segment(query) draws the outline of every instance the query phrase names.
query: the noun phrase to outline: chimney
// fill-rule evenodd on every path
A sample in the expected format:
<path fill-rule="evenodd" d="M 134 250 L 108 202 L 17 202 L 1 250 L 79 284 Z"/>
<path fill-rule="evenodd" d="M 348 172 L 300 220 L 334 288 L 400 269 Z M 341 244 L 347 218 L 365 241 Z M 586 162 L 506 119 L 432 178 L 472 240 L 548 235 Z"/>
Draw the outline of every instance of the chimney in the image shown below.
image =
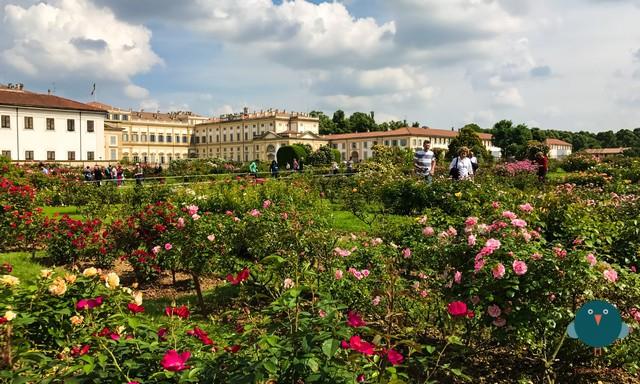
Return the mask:
<path fill-rule="evenodd" d="M 451 131 L 454 131 L 454 127 L 451 127 Z"/>
<path fill-rule="evenodd" d="M 370 114 L 371 118 L 375 120 L 374 115 L 374 111 L 371 111 Z"/>
<path fill-rule="evenodd" d="M 245 106 L 243 109 L 243 112 L 246 116 L 248 113 L 248 107 Z"/>

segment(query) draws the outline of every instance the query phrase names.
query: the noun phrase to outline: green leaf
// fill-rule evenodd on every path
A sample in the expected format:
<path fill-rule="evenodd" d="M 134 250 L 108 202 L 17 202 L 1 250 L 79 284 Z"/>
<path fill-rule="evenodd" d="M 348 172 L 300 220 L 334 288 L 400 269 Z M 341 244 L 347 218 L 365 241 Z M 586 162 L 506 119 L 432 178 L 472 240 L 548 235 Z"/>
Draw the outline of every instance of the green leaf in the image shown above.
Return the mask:
<path fill-rule="evenodd" d="M 338 340 L 332 339 L 327 339 L 322 345 L 322 351 L 328 358 L 332 358 L 335 354 L 339 346 L 339 344 Z"/>
<path fill-rule="evenodd" d="M 318 372 L 319 368 L 319 364 L 317 360 L 314 358 L 307 360 L 306 365 L 310 368 L 313 373 Z"/>
<path fill-rule="evenodd" d="M 427 353 L 432 354 L 435 352 L 436 348 L 437 347 L 430 345 L 428 345 L 424 347 L 427 352 Z"/>

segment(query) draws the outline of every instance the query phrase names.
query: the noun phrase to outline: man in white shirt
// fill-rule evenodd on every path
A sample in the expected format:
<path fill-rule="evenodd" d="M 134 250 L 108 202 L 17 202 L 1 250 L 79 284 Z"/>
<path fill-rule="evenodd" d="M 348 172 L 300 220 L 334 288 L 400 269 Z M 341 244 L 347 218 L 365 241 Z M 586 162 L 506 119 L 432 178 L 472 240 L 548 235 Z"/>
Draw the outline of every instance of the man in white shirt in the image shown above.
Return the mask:
<path fill-rule="evenodd" d="M 430 148 L 430 141 L 426 139 L 423 143 L 423 148 L 416 151 L 414 157 L 414 164 L 417 174 L 425 178 L 428 183 L 431 183 L 435 171 L 436 161 L 434 152 Z"/>

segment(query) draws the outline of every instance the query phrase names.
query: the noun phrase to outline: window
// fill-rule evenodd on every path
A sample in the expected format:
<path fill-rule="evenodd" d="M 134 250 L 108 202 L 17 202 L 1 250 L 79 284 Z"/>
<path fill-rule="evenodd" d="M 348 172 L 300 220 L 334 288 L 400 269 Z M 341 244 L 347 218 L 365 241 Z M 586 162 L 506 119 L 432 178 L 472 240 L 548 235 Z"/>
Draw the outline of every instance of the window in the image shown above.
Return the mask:
<path fill-rule="evenodd" d="M 55 130 L 55 120 L 52 118 L 46 118 L 46 130 Z"/>
<path fill-rule="evenodd" d="M 133 160 L 134 158 L 133 162 L 135 163 L 138 163 L 140 158 L 139 157 L 136 153 L 134 156 L 133 154 Z"/>
<path fill-rule="evenodd" d="M 171 143 L 172 141 L 172 136 L 168 134 L 166 136 L 166 141 L 167 143 Z"/>
<path fill-rule="evenodd" d="M 156 137 L 155 134 L 150 134 L 149 136 L 149 140 L 150 142 L 154 142 L 156 141 Z"/>
<path fill-rule="evenodd" d="M 11 159 L 11 151 L 6 150 L 2 150 L 1 153 L 1 157 L 3 157 L 9 160 Z"/>
<path fill-rule="evenodd" d="M 352 143 L 352 149 L 356 149 L 357 147 L 357 143 Z"/>
<path fill-rule="evenodd" d="M 239 133 L 237 133 L 237 141 L 241 141 L 241 134 Z"/>
<path fill-rule="evenodd" d="M 176 143 L 180 143 L 180 135 L 175 135 L 175 141 Z"/>
<path fill-rule="evenodd" d="M 182 137 L 182 143 L 187 143 L 187 137 L 188 136 L 184 135 Z"/>
<path fill-rule="evenodd" d="M 209 135 L 209 143 L 213 143 L 212 135 Z"/>
<path fill-rule="evenodd" d="M 160 134 L 158 136 L 158 142 L 164 142 L 164 135 Z"/>
<path fill-rule="evenodd" d="M 112 120 L 120 120 L 120 115 L 116 114 L 112 114 Z"/>
<path fill-rule="evenodd" d="M 75 151 L 68 151 L 68 153 L 67 160 L 70 161 L 74 161 L 75 159 Z"/>
<path fill-rule="evenodd" d="M 87 120 L 87 132 L 94 132 L 94 121 L 92 120 Z"/>
<path fill-rule="evenodd" d="M 110 160 L 117 160 L 117 153 L 116 149 L 111 149 L 110 152 Z"/>
<path fill-rule="evenodd" d="M 142 133 L 141 136 L 141 141 L 143 142 L 147 142 L 147 135 L 146 133 Z"/>
<path fill-rule="evenodd" d="M 385 146 L 389 146 L 389 140 L 384 140 L 384 144 Z"/>
<path fill-rule="evenodd" d="M 201 139 L 201 141 L 204 145 L 206 142 L 206 136 L 202 136 Z"/>
<path fill-rule="evenodd" d="M 235 141 L 233 139 L 233 133 L 230 133 L 229 136 L 230 142 L 231 142 Z"/>
<path fill-rule="evenodd" d="M 246 131 L 244 135 L 244 140 L 247 141 L 248 141 L 248 134 Z"/>
<path fill-rule="evenodd" d="M 136 133 L 132 133 L 131 137 L 133 142 L 137 142 L 139 141 L 138 138 L 138 134 Z"/>
<path fill-rule="evenodd" d="M 122 115 L 122 119 L 123 121 L 127 121 L 129 120 L 129 116 L 127 115 Z"/>
<path fill-rule="evenodd" d="M 55 151 L 47 151 L 47 160 L 50 161 L 55 161 Z"/>
<path fill-rule="evenodd" d="M 406 146 L 407 144 L 407 140 L 405 139 L 401 139 L 400 142 L 400 146 Z"/>
<path fill-rule="evenodd" d="M 67 131 L 75 131 L 75 120 L 71 119 L 67 119 Z"/>
<path fill-rule="evenodd" d="M 10 116 L 8 115 L 2 115 L 1 118 L 1 127 L 4 128 L 10 128 Z"/>
<path fill-rule="evenodd" d="M 33 117 L 29 116 L 25 116 L 24 119 L 24 129 L 33 129 Z"/>
<path fill-rule="evenodd" d="M 87 160 L 92 161 L 94 160 L 95 156 L 94 152 L 92 151 L 88 151 L 87 154 Z"/>
<path fill-rule="evenodd" d="M 226 142 L 226 134 L 224 134 L 223 137 L 223 141 Z"/>
<path fill-rule="evenodd" d="M 366 142 L 363 142 L 363 148 L 367 149 L 368 147 L 368 141 L 364 141 Z"/>
<path fill-rule="evenodd" d="M 34 160 L 34 151 L 30 150 L 26 150 L 28 151 L 25 151 L 25 160 Z"/>
<path fill-rule="evenodd" d="M 123 141 L 129 141 L 129 135 L 127 133 L 123 133 Z"/>
<path fill-rule="evenodd" d="M 195 142 L 196 144 L 200 144 L 200 137 L 198 136 L 195 137 Z"/>
<path fill-rule="evenodd" d="M 398 146 L 398 140 L 392 140 L 392 146 Z"/>

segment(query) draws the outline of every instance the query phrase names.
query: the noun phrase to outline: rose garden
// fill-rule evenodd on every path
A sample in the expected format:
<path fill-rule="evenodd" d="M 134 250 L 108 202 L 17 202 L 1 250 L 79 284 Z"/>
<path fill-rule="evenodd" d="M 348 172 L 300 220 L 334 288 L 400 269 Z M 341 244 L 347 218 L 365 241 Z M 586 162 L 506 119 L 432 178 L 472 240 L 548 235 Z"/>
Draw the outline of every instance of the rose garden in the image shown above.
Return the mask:
<path fill-rule="evenodd" d="M 222 175 L 186 183 L 149 183 L 136 187 L 82 183 L 78 169 L 60 169 L 51 175 L 42 175 L 37 168 L 0 163 L 0 377 L 6 382 L 27 383 L 394 383 L 485 382 L 489 383 L 638 382 L 640 362 L 640 228 L 640 161 L 627 158 L 604 162 L 573 156 L 556 166 L 566 171 L 540 184 L 528 162 L 485 167 L 473 181 L 452 182 L 444 173 L 428 184 L 412 175 L 410 155 L 380 149 L 372 161 L 359 164 L 356 174 L 324 177 L 312 170 L 279 179 L 256 180 L 244 176 Z M 614 303 L 633 332 L 596 356 L 588 346 L 566 336 L 566 329 L 581 304 L 596 298 Z"/>

